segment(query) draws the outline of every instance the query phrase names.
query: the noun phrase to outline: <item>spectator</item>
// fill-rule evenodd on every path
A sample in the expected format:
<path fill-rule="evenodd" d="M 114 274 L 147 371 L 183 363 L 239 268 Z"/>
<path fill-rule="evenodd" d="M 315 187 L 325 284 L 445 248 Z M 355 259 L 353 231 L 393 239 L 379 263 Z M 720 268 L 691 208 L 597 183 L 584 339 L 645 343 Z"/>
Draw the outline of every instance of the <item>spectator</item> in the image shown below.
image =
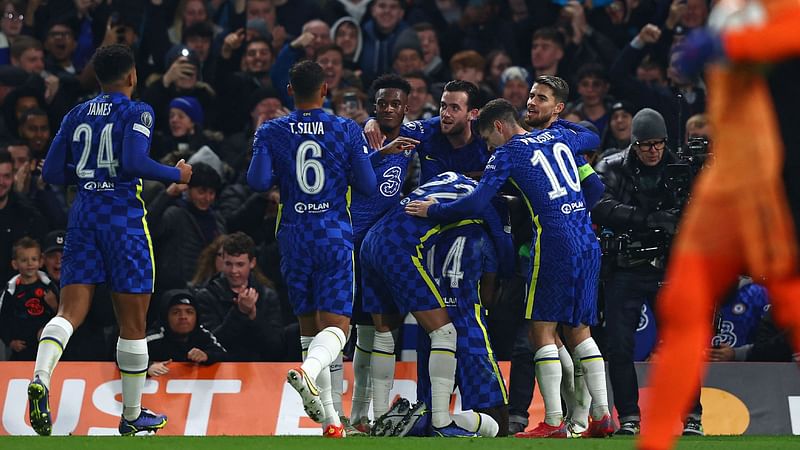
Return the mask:
<path fill-rule="evenodd" d="M 482 104 L 494 97 L 493 89 L 484 82 L 486 60 L 477 52 L 473 50 L 464 50 L 456 53 L 452 56 L 449 62 L 450 68 L 454 80 L 467 81 L 476 85 L 479 89 L 479 103 Z M 433 92 L 434 98 L 438 92 Z"/>
<path fill-rule="evenodd" d="M 227 351 L 230 361 L 283 361 L 287 354 L 284 329 L 281 323 L 281 311 L 277 294 L 265 283 L 259 282 L 256 277 L 255 245 L 251 238 L 239 231 L 228 236 L 223 243 L 223 272 L 212 279 L 206 288 L 201 289 L 196 293 L 196 297 L 201 323 L 215 334 Z"/>
<path fill-rule="evenodd" d="M 580 97 L 574 107 L 585 119 L 594 124 L 598 131 L 600 136 L 604 135 L 610 116 L 610 104 L 607 97 L 609 89 L 609 80 L 605 69 L 600 65 L 596 63 L 589 63 L 584 65 L 579 69 L 575 78 L 577 86 L 577 91 Z"/>
<path fill-rule="evenodd" d="M 529 94 L 529 90 L 532 82 L 529 72 L 524 68 L 517 66 L 511 66 L 504 70 L 501 76 L 499 86 L 502 97 L 510 102 L 517 110 L 521 118 L 527 113 L 527 102 Z"/>
<path fill-rule="evenodd" d="M 246 24 L 254 20 L 260 20 L 265 23 L 271 36 L 271 44 L 274 49 L 281 49 L 283 46 L 288 36 L 286 29 L 280 22 L 279 24 L 274 0 L 247 0 L 245 10 Z"/>
<path fill-rule="evenodd" d="M 337 91 L 333 96 L 332 103 L 335 114 L 344 117 L 352 119 L 362 126 L 369 119 L 369 115 L 366 109 L 367 95 L 361 91 L 355 88 L 345 88 Z"/>
<path fill-rule="evenodd" d="M 247 105 L 257 89 L 274 86 L 270 73 L 279 70 L 277 60 L 273 71 L 273 50 L 269 43 L 263 38 L 253 38 L 244 45 L 244 54 L 240 64 L 234 53 L 243 44 L 244 36 L 241 30 L 226 36 L 222 48 L 217 73 L 217 84 L 220 88 L 222 108 L 227 112 L 221 116 L 221 130 L 227 134 L 241 131 L 242 125 L 247 123 L 247 111 L 243 109 L 241 105 Z"/>
<path fill-rule="evenodd" d="M 727 297 L 726 301 L 720 305 L 717 315 L 717 326 L 708 352 L 710 361 L 745 361 L 753 348 L 759 325 L 769 310 L 769 301 L 766 288 L 753 282 L 752 278 L 744 276 L 739 278 L 739 283 Z"/>
<path fill-rule="evenodd" d="M 215 77 L 216 60 L 211 51 L 214 30 L 208 22 L 198 22 L 185 28 L 183 34 L 183 43 L 188 49 L 196 54 L 200 63 L 200 79 L 212 81 Z"/>
<path fill-rule="evenodd" d="M 450 80 L 451 76 L 447 65 L 442 59 L 438 36 L 433 26 L 428 22 L 414 24 L 413 28 L 416 33 L 422 49 L 424 66 L 423 73 L 430 79 L 436 82 L 445 82 Z"/>
<path fill-rule="evenodd" d="M 360 70 L 358 63 L 359 58 L 363 45 L 363 35 L 360 27 L 357 21 L 350 17 L 340 17 L 331 27 L 331 39 L 334 45 L 342 49 L 344 60 L 343 64 L 346 69 L 356 72 Z"/>
<path fill-rule="evenodd" d="M 413 29 L 406 29 L 399 36 L 394 46 L 392 56 L 392 68 L 396 74 L 402 75 L 412 72 L 423 70 L 424 65 L 422 48 L 418 39 L 416 33 Z"/>
<path fill-rule="evenodd" d="M 402 76 L 411 86 L 411 91 L 408 97 L 407 110 L 404 122 L 428 119 L 438 114 L 438 109 L 434 102 L 429 90 L 429 81 L 425 75 L 421 72 L 412 72 Z"/>
<path fill-rule="evenodd" d="M 282 104 L 277 91 L 271 87 L 263 87 L 252 92 L 247 102 L 246 111 L 249 111 L 249 120 L 245 121 L 244 127 L 226 138 L 221 144 L 219 154 L 223 161 L 229 165 L 238 173 L 246 173 L 248 166 L 252 142 L 255 131 L 263 122 L 289 114 L 289 110 Z"/>
<path fill-rule="evenodd" d="M 18 129 L 19 137 L 24 140 L 30 149 L 33 158 L 43 160 L 49 149 L 51 134 L 48 115 L 44 110 L 37 108 L 33 108 L 25 111 L 21 114 Z"/>
<path fill-rule="evenodd" d="M 193 175 L 188 185 L 172 184 L 157 196 L 148 207 L 149 224 L 154 242 L 158 276 L 156 280 L 156 292 L 164 292 L 170 289 L 184 289 L 195 273 L 199 254 L 225 229 L 221 218 L 212 207 L 221 183 L 220 175 L 211 167 L 206 164 L 198 163 L 193 166 Z"/>
<path fill-rule="evenodd" d="M 43 109 L 47 108 L 43 96 L 44 90 L 37 85 L 35 78 L 27 78 L 29 77 L 26 73 L 24 76 L 27 80 L 24 84 L 10 91 L 2 104 L 4 121 L 6 129 L 4 136 L 5 139 L 15 140 L 19 138 L 19 120 L 23 112 L 34 108 Z M 15 67 L 14 70 L 22 70 Z"/>
<path fill-rule="evenodd" d="M 693 138 L 702 138 L 709 139 L 711 135 L 711 125 L 706 114 L 697 114 L 687 118 L 686 127 L 686 141 Z"/>
<path fill-rule="evenodd" d="M 204 145 L 209 145 L 211 141 L 203 134 L 204 113 L 203 109 L 196 97 L 184 96 L 173 99 L 169 105 L 169 133 L 163 133 L 158 130 L 151 148 L 151 157 L 158 160 L 167 165 L 174 165 L 178 160 L 183 159 L 187 160 Z"/>
<path fill-rule="evenodd" d="M 10 58 L 9 47 L 21 34 L 23 26 L 24 16 L 22 12 L 21 2 L 13 0 L 5 0 L 3 3 L 3 14 L 0 20 L 0 65 L 5 65 L 10 63 Z"/>
<path fill-rule="evenodd" d="M 227 235 L 222 234 L 213 240 L 201 253 L 198 259 L 196 272 L 188 287 L 196 289 L 206 287 L 208 283 L 213 277 L 222 272 L 223 268 L 223 261 L 222 244 Z"/>
<path fill-rule="evenodd" d="M 401 32 L 409 26 L 403 19 L 405 4 L 400 0 L 374 0 L 370 5 L 370 17 L 362 27 L 364 34 L 364 44 L 359 62 L 363 71 L 365 82 L 369 82 L 380 74 L 389 72 L 392 64 L 392 49 Z"/>
<path fill-rule="evenodd" d="M 662 38 L 662 30 L 654 24 L 646 24 L 639 33 L 621 52 L 609 71 L 609 77 L 615 81 L 614 87 L 615 97 L 631 101 L 637 108 L 650 107 L 660 112 L 666 121 L 668 130 L 674 130 L 669 142 L 670 147 L 677 148 L 684 133 L 676 133 L 684 123 L 679 123 L 679 117 L 687 117 L 705 111 L 705 92 L 695 86 L 694 81 L 682 78 L 671 64 L 667 72 L 667 80 L 664 79 L 660 70 L 654 67 L 654 61 L 648 61 L 643 68 L 642 64 L 648 48 L 658 50 L 657 45 Z M 677 53 L 673 53 L 669 61 L 676 59 Z"/>
<path fill-rule="evenodd" d="M 329 46 L 333 43 L 331 36 L 331 29 L 329 25 L 323 21 L 318 19 L 314 19 L 307 22 L 303 25 L 302 30 L 303 34 L 309 33 L 312 37 L 308 45 L 304 46 L 306 59 L 312 59 L 317 54 L 320 48 Z"/>
<path fill-rule="evenodd" d="M 10 360 L 35 360 L 38 346 L 38 339 L 42 329 L 58 310 L 58 288 L 46 274 L 40 271 L 43 262 L 41 248 L 37 241 L 28 237 L 23 237 L 14 244 L 12 266 L 20 273 L 9 280 L 0 300 L 0 335 L 5 344 L 12 350 Z"/>
<path fill-rule="evenodd" d="M 458 21 L 449 27 L 443 38 L 451 44 L 455 44 L 455 50 L 472 50 L 484 55 L 497 48 L 505 49 L 511 56 L 512 60 L 518 60 L 511 22 L 498 16 L 499 8 L 499 2 L 486 0 L 473 0 L 466 3 L 463 9 L 463 13 Z"/>
<path fill-rule="evenodd" d="M 565 41 L 563 36 L 559 31 L 554 28 L 542 28 L 534 33 L 532 37 L 531 57 L 531 62 L 533 78 L 543 75 L 559 75 L 559 64 L 564 57 Z"/>
<path fill-rule="evenodd" d="M 212 87 L 206 83 L 199 80 L 198 75 L 201 63 L 197 54 L 183 45 L 176 45 L 171 48 L 165 58 L 166 73 L 159 77 L 145 88 L 142 95 L 142 99 L 153 107 L 156 121 L 156 129 L 166 133 L 169 128 L 169 104 L 176 97 L 188 96 L 195 97 L 199 102 L 206 114 L 208 123 L 214 123 L 215 118 L 213 114 L 212 102 L 216 99 L 216 93 Z"/>
<path fill-rule="evenodd" d="M 611 107 L 611 113 L 608 127 L 604 136 L 603 142 L 601 146 L 603 151 L 603 156 L 615 153 L 628 147 L 630 143 L 631 128 L 633 116 L 636 112 L 635 108 L 628 102 L 624 101 L 620 102 L 615 102 Z"/>
<path fill-rule="evenodd" d="M 66 74 L 74 75 L 78 72 L 72 60 L 77 45 L 75 37 L 74 23 L 67 16 L 53 20 L 49 25 L 44 43 L 44 48 L 47 54 L 45 58 L 45 69 L 49 72 L 60 77 Z"/>
<path fill-rule="evenodd" d="M 335 28 L 335 22 L 341 18 L 346 17 L 350 17 L 357 25 L 363 22 L 370 4 L 370 0 L 324 0 L 322 7 L 322 15 L 328 23 L 334 23 L 333 28 Z"/>
<path fill-rule="evenodd" d="M 192 362 L 203 365 L 209 365 L 225 359 L 227 355 L 225 350 L 214 335 L 199 323 L 195 299 L 190 291 L 183 289 L 167 291 L 162 298 L 162 302 L 165 306 L 161 315 L 160 327 L 147 335 L 148 352 L 150 360 L 147 373 L 154 377 L 165 375 L 169 372 L 169 364 L 173 362 Z"/>
<path fill-rule="evenodd" d="M 169 39 L 172 44 L 180 44 L 184 41 L 183 37 L 186 29 L 198 23 L 209 23 L 209 17 L 204 0 L 180 0 L 174 14 L 173 24 L 168 30 L 168 35 Z M 215 25 L 213 26 L 217 28 L 216 32 L 222 31 Z"/>
<path fill-rule="evenodd" d="M 499 88 L 501 76 L 505 69 L 511 66 L 512 64 L 511 58 L 505 50 L 499 49 L 490 52 L 486 58 L 487 64 L 485 78 L 486 82 L 490 84 L 499 95 L 502 93 L 500 88 Z"/>

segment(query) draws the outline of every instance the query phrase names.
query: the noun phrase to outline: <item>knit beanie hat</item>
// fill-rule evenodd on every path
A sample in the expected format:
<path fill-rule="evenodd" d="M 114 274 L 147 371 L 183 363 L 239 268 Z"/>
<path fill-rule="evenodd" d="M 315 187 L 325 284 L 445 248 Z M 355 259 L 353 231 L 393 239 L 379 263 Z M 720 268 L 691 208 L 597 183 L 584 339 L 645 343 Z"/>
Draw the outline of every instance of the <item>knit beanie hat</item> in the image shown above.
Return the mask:
<path fill-rule="evenodd" d="M 499 87 L 500 91 L 502 91 L 508 81 L 516 79 L 525 82 L 527 86 L 531 85 L 530 73 L 525 68 L 518 66 L 510 66 L 503 71 L 500 78 Z"/>
<path fill-rule="evenodd" d="M 640 142 L 656 139 L 667 139 L 667 132 L 664 119 L 660 113 L 650 108 L 644 108 L 635 114 L 632 121 L 631 143 Z"/>
<path fill-rule="evenodd" d="M 192 96 L 175 97 L 169 104 L 169 108 L 175 108 L 181 110 L 188 115 L 194 124 L 202 127 L 204 118 L 204 114 L 203 109 L 198 100 Z"/>

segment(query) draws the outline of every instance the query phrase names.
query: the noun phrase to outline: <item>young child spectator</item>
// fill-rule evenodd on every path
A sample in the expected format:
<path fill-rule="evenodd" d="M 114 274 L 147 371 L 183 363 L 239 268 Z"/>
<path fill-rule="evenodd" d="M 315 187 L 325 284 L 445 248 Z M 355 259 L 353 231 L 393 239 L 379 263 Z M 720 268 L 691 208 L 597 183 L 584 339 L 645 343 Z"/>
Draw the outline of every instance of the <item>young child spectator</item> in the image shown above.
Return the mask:
<path fill-rule="evenodd" d="M 40 270 L 43 263 L 41 247 L 37 241 L 29 237 L 23 237 L 14 244 L 12 265 L 19 273 L 9 280 L 0 300 L 0 336 L 4 342 L 12 351 L 10 359 L 31 361 L 35 359 L 38 346 L 38 339 L 42 329 L 55 314 L 58 308 L 58 288 L 46 274 Z"/>
<path fill-rule="evenodd" d="M 190 291 L 182 289 L 167 291 L 163 298 L 165 305 L 161 320 L 161 327 L 147 335 L 148 351 L 150 362 L 147 373 L 151 376 L 161 376 L 169 373 L 169 363 L 174 362 L 192 362 L 204 365 L 209 365 L 225 359 L 226 351 L 212 333 L 199 324 L 195 300 Z"/>

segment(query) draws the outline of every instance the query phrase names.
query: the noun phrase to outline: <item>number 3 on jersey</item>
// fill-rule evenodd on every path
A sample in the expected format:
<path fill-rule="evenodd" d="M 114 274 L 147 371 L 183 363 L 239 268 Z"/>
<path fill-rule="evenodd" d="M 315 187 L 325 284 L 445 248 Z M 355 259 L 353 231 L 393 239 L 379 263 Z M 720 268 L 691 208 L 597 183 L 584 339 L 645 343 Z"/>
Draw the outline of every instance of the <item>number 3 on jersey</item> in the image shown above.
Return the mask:
<path fill-rule="evenodd" d="M 296 154 L 296 178 L 302 192 L 312 195 L 320 193 L 324 189 L 325 178 L 324 167 L 319 159 L 312 158 L 322 158 L 322 150 L 320 146 L 316 141 L 308 140 L 301 143 L 298 148 Z M 309 183 L 309 171 L 313 172 L 313 183 Z"/>
<path fill-rule="evenodd" d="M 117 175 L 116 170 L 120 163 L 114 158 L 112 135 L 113 123 L 108 123 L 103 128 L 100 134 L 99 146 L 97 151 L 96 164 L 97 169 L 107 169 L 110 176 L 115 178 Z M 75 144 L 83 139 L 83 149 L 78 163 L 76 167 L 76 175 L 80 178 L 94 178 L 95 174 L 95 169 L 86 169 L 92 149 L 92 127 L 85 123 L 82 123 L 75 128 L 72 140 Z"/>
<path fill-rule="evenodd" d="M 575 192 L 580 192 L 581 188 L 578 170 L 571 149 L 562 143 L 556 143 L 553 147 L 553 153 L 560 171 L 569 188 Z M 531 162 L 534 166 L 541 165 L 551 185 L 551 189 L 548 193 L 550 200 L 554 200 L 563 196 L 567 195 L 567 190 L 560 183 L 551 165 L 544 154 L 541 150 L 536 150 L 531 158 Z"/>

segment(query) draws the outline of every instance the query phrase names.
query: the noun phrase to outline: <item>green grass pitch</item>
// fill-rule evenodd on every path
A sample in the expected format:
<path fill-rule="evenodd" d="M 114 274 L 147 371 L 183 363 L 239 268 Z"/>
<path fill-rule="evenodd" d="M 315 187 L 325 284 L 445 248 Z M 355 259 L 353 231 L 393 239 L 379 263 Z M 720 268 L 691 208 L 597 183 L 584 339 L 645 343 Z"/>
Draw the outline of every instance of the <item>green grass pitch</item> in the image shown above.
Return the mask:
<path fill-rule="evenodd" d="M 325 449 L 374 450 L 377 446 L 382 450 L 452 450 L 559 449 L 586 449 L 601 450 L 610 449 L 633 450 L 635 441 L 631 438 L 548 440 L 504 438 L 491 439 L 387 438 L 353 438 L 341 440 L 329 440 L 318 437 L 136 437 L 129 438 L 117 437 L 73 437 L 0 437 L 0 449 L 7 450 L 129 450 L 173 450 L 177 449 L 212 450 L 234 449 L 239 450 L 310 450 Z M 800 437 L 786 436 L 734 436 L 730 437 L 699 437 L 681 439 L 677 448 L 681 450 L 707 449 L 716 450 L 785 449 L 800 448 Z"/>

